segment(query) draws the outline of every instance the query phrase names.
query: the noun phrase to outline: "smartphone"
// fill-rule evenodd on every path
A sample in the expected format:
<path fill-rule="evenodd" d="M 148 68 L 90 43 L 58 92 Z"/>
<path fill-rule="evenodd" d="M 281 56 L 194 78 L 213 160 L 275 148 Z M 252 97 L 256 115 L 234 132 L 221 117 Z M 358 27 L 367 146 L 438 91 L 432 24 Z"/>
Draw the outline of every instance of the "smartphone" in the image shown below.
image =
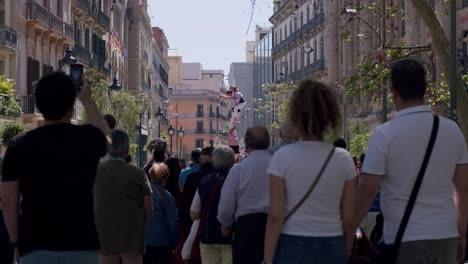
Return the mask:
<path fill-rule="evenodd" d="M 81 90 L 81 86 L 83 85 L 83 81 L 82 78 L 84 70 L 84 66 L 81 64 L 71 64 L 70 67 L 70 76 L 75 84 L 76 88 L 78 92 Z"/>

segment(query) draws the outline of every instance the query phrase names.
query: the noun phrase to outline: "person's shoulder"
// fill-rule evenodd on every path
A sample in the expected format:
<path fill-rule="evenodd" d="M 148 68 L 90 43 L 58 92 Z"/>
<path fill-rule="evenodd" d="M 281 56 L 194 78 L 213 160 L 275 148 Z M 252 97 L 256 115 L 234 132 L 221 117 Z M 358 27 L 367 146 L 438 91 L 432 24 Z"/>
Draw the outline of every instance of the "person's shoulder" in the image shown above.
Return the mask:
<path fill-rule="evenodd" d="M 82 133 L 96 134 L 101 135 L 101 134 L 104 135 L 99 128 L 96 127 L 90 124 L 86 124 L 84 125 L 73 125 L 74 129 Z"/>
<path fill-rule="evenodd" d="M 351 154 L 345 149 L 337 147 L 335 147 L 335 152 L 334 154 L 338 157 L 344 159 L 352 159 Z"/>

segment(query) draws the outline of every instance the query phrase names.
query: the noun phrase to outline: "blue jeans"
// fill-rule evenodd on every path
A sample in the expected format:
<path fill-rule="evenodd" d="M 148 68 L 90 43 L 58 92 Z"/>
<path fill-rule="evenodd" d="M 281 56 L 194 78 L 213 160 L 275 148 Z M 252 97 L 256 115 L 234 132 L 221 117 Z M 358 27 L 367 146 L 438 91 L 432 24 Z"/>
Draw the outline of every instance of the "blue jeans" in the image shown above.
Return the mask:
<path fill-rule="evenodd" d="M 33 251 L 20 258 L 20 263 L 23 264 L 99 264 L 99 257 L 97 251 L 47 251 L 39 250 L 37 251 Z"/>
<path fill-rule="evenodd" d="M 302 264 L 306 263 L 331 264 L 346 264 L 346 251 L 345 240 L 343 236 L 335 237 L 308 237 L 296 236 L 281 234 L 276 251 L 274 262 L 276 264 Z"/>

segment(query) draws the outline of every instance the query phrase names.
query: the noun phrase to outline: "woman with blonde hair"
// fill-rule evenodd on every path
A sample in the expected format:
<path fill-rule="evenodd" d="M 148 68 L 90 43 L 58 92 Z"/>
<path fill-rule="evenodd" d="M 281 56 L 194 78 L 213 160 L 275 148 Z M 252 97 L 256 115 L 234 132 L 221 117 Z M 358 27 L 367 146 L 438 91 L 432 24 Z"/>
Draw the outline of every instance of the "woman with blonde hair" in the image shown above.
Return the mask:
<path fill-rule="evenodd" d="M 330 144 L 323 141 L 325 133 L 329 130 L 336 130 L 339 126 L 340 120 L 340 111 L 335 93 L 329 87 L 324 84 L 310 80 L 304 80 L 294 92 L 289 102 L 287 118 L 291 121 L 291 126 L 299 132 L 301 141 L 283 147 L 274 154 L 267 172 L 271 175 L 270 182 L 270 205 L 264 251 L 264 263 L 292 264 L 307 263 L 314 263 L 341 264 L 346 262 L 346 256 L 350 253 L 354 235 L 353 222 L 354 218 L 357 182 L 356 172 L 352 158 L 345 149 L 336 149 Z"/>
<path fill-rule="evenodd" d="M 154 210 L 149 224 L 147 230 L 146 250 L 143 261 L 144 264 L 168 264 L 172 263 L 172 251 L 178 246 L 179 240 L 178 217 L 178 213 L 174 197 L 164 188 L 170 176 L 170 171 L 168 166 L 164 163 L 155 163 L 148 172 L 151 180 L 151 187 L 153 192 L 152 197 Z"/>

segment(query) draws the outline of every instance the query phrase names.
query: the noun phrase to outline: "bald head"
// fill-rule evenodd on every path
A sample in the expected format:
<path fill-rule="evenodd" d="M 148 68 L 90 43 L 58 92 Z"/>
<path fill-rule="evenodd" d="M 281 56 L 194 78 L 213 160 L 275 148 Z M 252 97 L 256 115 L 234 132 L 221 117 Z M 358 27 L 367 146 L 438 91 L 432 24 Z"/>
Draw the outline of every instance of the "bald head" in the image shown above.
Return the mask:
<path fill-rule="evenodd" d="M 250 151 L 255 150 L 267 150 L 270 144 L 270 137 L 268 131 L 265 127 L 261 126 L 254 126 L 256 127 L 249 128 L 246 133 L 245 138 L 245 142 L 246 148 L 250 150 Z"/>

